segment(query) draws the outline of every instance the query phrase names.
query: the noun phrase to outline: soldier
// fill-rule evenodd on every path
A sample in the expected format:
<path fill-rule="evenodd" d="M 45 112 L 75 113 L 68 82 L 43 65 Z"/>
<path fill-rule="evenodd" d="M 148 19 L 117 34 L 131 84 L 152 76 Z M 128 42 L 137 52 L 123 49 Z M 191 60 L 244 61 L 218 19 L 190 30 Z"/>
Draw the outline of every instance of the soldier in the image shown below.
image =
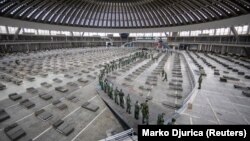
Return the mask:
<path fill-rule="evenodd" d="M 106 80 L 103 84 L 103 87 L 105 94 L 107 90 L 107 83 Z"/>
<path fill-rule="evenodd" d="M 167 78 L 167 74 L 166 71 L 164 77 L 163 82 L 164 80 L 168 81 Z"/>
<path fill-rule="evenodd" d="M 109 97 L 110 86 L 107 82 L 106 88 L 106 92 L 108 95 Z"/>
<path fill-rule="evenodd" d="M 157 121 L 157 125 L 164 125 L 164 117 L 165 113 L 161 113 L 163 114 L 159 114 L 158 117 Z"/>
<path fill-rule="evenodd" d="M 112 63 L 112 71 L 114 71 L 114 63 Z"/>
<path fill-rule="evenodd" d="M 176 119 L 174 118 L 172 118 L 171 122 L 168 123 L 168 125 L 174 125 L 176 121 Z"/>
<path fill-rule="evenodd" d="M 118 96 L 119 90 L 118 92 L 117 86 L 114 93 L 115 99 L 115 103 L 118 104 L 119 104 L 118 101 Z"/>
<path fill-rule="evenodd" d="M 122 92 L 122 88 L 119 93 L 120 105 L 123 109 L 124 107 L 124 101 L 123 96 L 124 98 L 124 93 Z"/>
<path fill-rule="evenodd" d="M 202 75 L 200 73 L 199 80 L 198 81 L 199 85 L 198 89 L 201 89 L 202 77 Z"/>
<path fill-rule="evenodd" d="M 109 96 L 112 100 L 113 98 L 113 88 L 114 87 L 110 86 L 109 92 Z"/>
<path fill-rule="evenodd" d="M 148 124 L 149 123 L 148 119 L 149 121 L 149 112 L 148 103 L 147 105 L 148 100 L 146 100 L 144 104 L 143 102 L 141 105 L 142 113 L 142 121 L 143 125 L 144 123 Z"/>
<path fill-rule="evenodd" d="M 134 115 L 135 119 L 138 120 L 139 118 L 140 108 L 140 106 L 137 100 L 135 104 Z"/>
<path fill-rule="evenodd" d="M 99 84 L 100 84 L 102 91 L 104 89 L 103 84 L 103 80 L 101 80 L 103 79 L 99 80 Z"/>
<path fill-rule="evenodd" d="M 108 67 L 105 67 L 106 73 L 107 75 L 108 73 Z"/>
<path fill-rule="evenodd" d="M 165 72 L 163 68 L 161 75 L 162 73 L 162 77 L 164 77 Z"/>
<path fill-rule="evenodd" d="M 128 93 L 126 100 L 127 107 L 126 112 L 130 114 L 131 114 L 131 102 L 130 95 Z"/>

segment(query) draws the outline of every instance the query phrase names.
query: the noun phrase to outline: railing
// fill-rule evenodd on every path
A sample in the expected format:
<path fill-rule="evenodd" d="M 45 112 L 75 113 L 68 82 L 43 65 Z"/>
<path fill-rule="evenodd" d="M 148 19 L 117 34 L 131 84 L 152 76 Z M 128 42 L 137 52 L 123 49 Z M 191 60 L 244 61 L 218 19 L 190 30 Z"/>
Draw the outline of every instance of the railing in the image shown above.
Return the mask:
<path fill-rule="evenodd" d="M 104 139 L 100 140 L 101 141 L 122 141 L 123 139 L 131 138 L 131 140 L 133 140 L 131 137 L 135 136 L 134 135 L 134 131 L 132 127 L 131 129 L 124 131 L 120 133 L 116 134 L 112 136 L 110 136 Z"/>
<path fill-rule="evenodd" d="M 225 42 L 227 41 L 223 42 L 223 41 L 221 42 L 217 41 L 219 42 L 215 41 L 169 41 L 169 43 L 173 43 L 184 44 L 199 44 L 214 45 L 218 45 L 233 46 L 239 46 L 250 47 L 250 42 Z"/>

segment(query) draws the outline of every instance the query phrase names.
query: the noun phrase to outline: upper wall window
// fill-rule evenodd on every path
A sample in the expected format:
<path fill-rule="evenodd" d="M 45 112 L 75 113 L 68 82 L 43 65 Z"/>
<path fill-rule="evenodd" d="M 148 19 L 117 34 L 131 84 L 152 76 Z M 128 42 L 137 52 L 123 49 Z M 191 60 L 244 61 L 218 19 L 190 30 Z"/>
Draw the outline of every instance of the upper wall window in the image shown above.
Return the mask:
<path fill-rule="evenodd" d="M 6 26 L 0 26 L 0 33 L 4 33 L 2 34 L 7 33 Z"/>
<path fill-rule="evenodd" d="M 243 34 L 247 34 L 249 26 L 247 25 L 243 25 L 245 26 L 236 26 L 235 28 L 238 34 L 242 35 Z"/>
<path fill-rule="evenodd" d="M 9 34 L 15 34 L 18 28 L 19 27 L 8 27 Z"/>

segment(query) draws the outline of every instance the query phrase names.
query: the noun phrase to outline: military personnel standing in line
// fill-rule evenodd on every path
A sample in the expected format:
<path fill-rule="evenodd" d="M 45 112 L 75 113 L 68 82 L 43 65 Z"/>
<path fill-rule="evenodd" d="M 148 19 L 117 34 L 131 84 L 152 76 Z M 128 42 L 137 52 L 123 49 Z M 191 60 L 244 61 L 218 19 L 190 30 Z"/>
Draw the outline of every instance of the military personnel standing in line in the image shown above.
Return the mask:
<path fill-rule="evenodd" d="M 107 84 L 106 87 L 107 85 L 106 92 L 110 98 L 109 92 L 110 90 L 110 86 L 107 82 Z"/>
<path fill-rule="evenodd" d="M 134 111 L 134 117 L 137 121 L 139 119 L 140 107 L 139 103 L 137 102 L 139 101 L 136 101 Z"/>
<path fill-rule="evenodd" d="M 114 93 L 115 103 L 119 105 L 118 100 L 118 96 L 119 92 L 117 86 Z"/>
<path fill-rule="evenodd" d="M 126 98 L 127 109 L 126 110 L 127 113 L 131 114 L 131 101 L 129 93 Z"/>
<path fill-rule="evenodd" d="M 147 103 L 148 101 L 147 99 L 144 104 L 143 102 L 141 105 L 141 107 L 142 111 L 141 109 L 142 113 L 142 122 L 144 125 L 144 123 L 148 124 L 149 122 L 149 108 Z"/>
<path fill-rule="evenodd" d="M 151 54 L 151 60 L 154 60 L 153 54 Z"/>
<path fill-rule="evenodd" d="M 165 113 L 162 113 L 158 115 L 157 124 L 158 125 L 164 125 L 164 117 Z"/>
<path fill-rule="evenodd" d="M 124 98 L 124 93 L 122 92 L 122 88 L 119 93 L 120 105 L 123 109 L 124 107 L 124 99 L 123 96 Z"/>
<path fill-rule="evenodd" d="M 100 84 L 102 91 L 104 89 L 103 86 L 103 80 L 101 78 L 99 81 L 99 86 Z"/>
<path fill-rule="evenodd" d="M 110 86 L 109 92 L 109 96 L 112 100 L 113 98 L 113 88 L 114 87 Z"/>
<path fill-rule="evenodd" d="M 163 82 L 164 80 L 168 81 L 167 78 L 167 74 L 166 71 L 164 77 Z"/>
<path fill-rule="evenodd" d="M 107 88 L 107 82 L 105 80 L 103 84 L 104 91 L 106 94 Z"/>
<path fill-rule="evenodd" d="M 202 75 L 200 73 L 199 80 L 198 81 L 199 85 L 198 89 L 201 89 L 202 77 Z"/>

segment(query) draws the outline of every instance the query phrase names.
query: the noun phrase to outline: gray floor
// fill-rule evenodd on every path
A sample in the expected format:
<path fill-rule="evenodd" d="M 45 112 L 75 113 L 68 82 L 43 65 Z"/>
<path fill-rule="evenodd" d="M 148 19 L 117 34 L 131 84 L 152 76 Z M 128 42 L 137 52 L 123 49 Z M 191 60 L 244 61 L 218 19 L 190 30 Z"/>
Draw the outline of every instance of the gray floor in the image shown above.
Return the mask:
<path fill-rule="evenodd" d="M 7 126 L 16 122 L 26 131 L 27 135 L 19 140 L 25 140 L 30 139 L 43 141 L 58 140 L 72 141 L 79 140 L 85 140 L 92 141 L 106 138 L 109 133 L 115 134 L 124 130 L 118 121 L 104 103 L 96 91 L 98 84 L 98 73 L 104 63 L 130 54 L 136 51 L 134 48 L 127 49 L 123 48 L 112 48 L 108 49 L 102 48 L 97 49 L 80 49 L 58 50 L 27 54 L 19 54 L 6 56 L 0 60 L 1 62 L 0 74 L 9 76 L 23 81 L 23 84 L 19 86 L 11 82 L 7 82 L 1 79 L 0 82 L 8 87 L 0 92 L 0 107 L 6 111 L 12 118 L 0 123 L 0 141 L 9 141 L 3 130 Z M 117 70 L 109 74 L 108 78 L 115 86 L 124 91 L 125 95 L 130 94 L 132 101 L 132 114 L 127 114 L 125 110 L 116 105 L 113 100 L 107 100 L 128 119 L 133 119 L 134 102 L 138 100 L 141 103 L 150 97 L 149 105 L 150 119 L 149 124 L 156 124 L 158 114 L 165 112 L 165 120 L 170 119 L 173 114 L 179 109 L 174 107 L 182 104 L 192 90 L 191 85 L 191 79 L 188 70 L 188 65 L 195 74 L 194 78 L 197 83 L 199 74 L 198 69 L 186 52 L 181 52 L 183 55 L 164 53 L 153 51 L 154 57 L 159 56 L 158 61 L 153 61 L 149 58 L 139 59 L 132 64 Z M 176 124 L 249 124 L 250 120 L 250 102 L 249 98 L 242 95 L 242 90 L 234 88 L 234 84 L 239 84 L 249 86 L 250 82 L 236 73 L 229 70 L 203 54 L 199 53 L 198 55 L 206 59 L 220 71 L 220 76 L 214 75 L 214 70 L 206 65 L 201 59 L 196 57 L 194 53 L 189 53 L 203 66 L 207 76 L 203 78 L 202 89 L 200 90 L 195 89 L 196 94 L 192 102 L 192 109 L 184 109 L 177 119 Z M 183 91 L 179 91 L 171 89 L 169 83 L 176 79 L 172 72 L 177 58 L 179 58 L 180 62 L 183 83 L 182 84 Z M 51 125 L 58 119 L 62 119 L 67 123 L 73 126 L 75 129 L 69 136 L 65 136 L 54 129 Z M 23 98 L 21 99 L 28 99 L 37 105 L 29 110 L 19 104 L 20 100 L 14 102 L 8 98 L 9 93 L 19 93 Z M 46 121 L 37 118 L 34 114 L 34 112 L 43 108 L 48 112 L 53 114 L 53 117 Z M 34 87 L 39 91 L 53 96 L 53 98 L 47 101 L 40 98 L 37 94 L 33 94 L 26 91 L 28 87 Z M 247 69 L 224 59 L 210 54 L 210 56 L 248 73 Z M 94 112 L 88 110 L 81 107 L 82 104 L 87 101 L 99 107 L 98 111 Z M 60 110 L 53 105 L 51 101 L 59 99 L 69 107 L 64 110 Z M 235 77 L 240 79 L 240 81 L 229 81 L 226 83 L 220 82 L 219 78 L 224 75 Z M 168 82 L 163 81 L 160 72 L 162 66 L 168 75 Z M 155 85 L 146 84 L 148 76 L 156 76 Z M 54 89 L 59 86 L 67 87 L 68 91 L 64 93 L 59 92 Z M 41 86 L 41 82 L 47 82 L 53 86 L 49 88 Z M 66 98 L 70 96 L 75 96 L 77 100 L 73 102 Z M 178 93 L 183 97 L 179 98 L 168 95 Z M 66 84 L 69 82 L 74 82 L 79 86 L 70 86 Z M 89 82 L 83 83 L 78 81 L 79 77 Z M 26 77 L 34 77 L 35 81 L 30 82 Z M 53 81 L 54 77 L 63 81 L 60 83 Z M 17 59 L 22 60 L 19 65 L 14 64 Z M 136 124 L 142 124 L 140 114 L 140 120 L 136 121 Z M 73 76 L 73 78 L 68 78 L 64 76 L 66 74 Z M 229 71 L 229 74 L 224 74 L 223 71 Z M 45 77 L 41 75 L 45 73 L 49 75 Z M 162 104 L 166 102 L 169 106 Z M 184 61 L 187 60 L 188 64 Z"/>
<path fill-rule="evenodd" d="M 118 90 L 122 89 L 125 94 L 125 99 L 128 94 L 130 94 L 132 106 L 132 114 L 128 115 L 125 109 L 119 108 L 121 106 L 116 105 L 113 100 L 107 100 L 107 94 L 105 100 L 113 107 L 117 108 L 113 108 L 120 113 L 124 118 L 133 128 L 137 129 L 136 126 L 138 124 L 142 124 L 142 117 L 140 114 L 140 119 L 137 121 L 131 121 L 135 119 L 133 117 L 134 105 L 137 100 L 140 103 L 145 102 L 146 99 L 150 97 L 153 99 L 149 101 L 149 124 L 156 124 L 157 120 L 158 114 L 165 113 L 165 120 L 168 120 L 174 114 L 176 109 L 172 107 L 163 105 L 162 103 L 165 102 L 171 105 L 179 104 L 181 105 L 183 101 L 191 91 L 191 86 L 186 64 L 183 59 L 185 59 L 180 54 L 180 59 L 182 70 L 183 78 L 180 78 L 183 80 L 182 87 L 184 90 L 180 93 L 183 97 L 180 99 L 167 95 L 167 93 L 173 93 L 177 92 L 169 88 L 169 83 L 176 77 L 173 77 L 171 72 L 173 68 L 174 63 L 173 62 L 174 58 L 178 54 L 169 55 L 171 54 L 163 53 L 153 52 L 154 56 L 160 55 L 158 61 L 152 61 L 150 58 L 131 65 L 135 67 L 127 66 L 115 72 L 108 77 L 109 81 L 114 85 L 114 88 L 118 87 Z M 158 74 L 153 74 L 157 72 L 157 67 L 159 63 L 165 56 L 169 59 L 163 62 L 163 69 L 167 72 L 168 76 L 168 81 L 162 81 L 163 79 L 161 76 L 161 68 Z M 148 76 L 152 76 L 152 75 L 157 77 L 156 85 L 149 85 L 145 83 Z M 152 89 L 148 91 L 144 89 L 140 89 L 140 87 Z M 117 76 L 113 79 L 112 76 Z M 125 79 L 130 77 L 130 80 Z M 116 75 L 117 73 L 123 75 Z"/>
<path fill-rule="evenodd" d="M 250 112 L 250 101 L 249 97 L 244 96 L 241 89 L 235 89 L 233 84 L 239 84 L 245 86 L 250 86 L 250 81 L 244 78 L 244 76 L 238 75 L 238 73 L 228 69 L 218 63 L 207 57 L 203 54 L 199 53 L 198 55 L 205 58 L 209 62 L 213 65 L 220 71 L 220 75 L 214 75 L 214 70 L 206 65 L 202 60 L 197 58 L 192 52 L 191 55 L 203 66 L 207 76 L 203 77 L 202 90 L 197 90 L 198 92 L 193 102 L 193 109 L 186 109 L 180 116 L 177 120 L 176 124 L 237 124 L 249 124 L 250 120 L 249 118 Z M 210 54 L 208 55 L 215 58 L 221 61 L 226 63 L 233 67 L 243 71 L 247 74 L 249 70 L 231 62 L 215 56 Z M 225 75 L 241 79 L 238 81 L 234 81 L 230 80 L 226 83 L 224 82 L 220 82 L 220 76 L 224 75 Z M 191 68 L 194 72 L 199 69 L 194 65 L 193 61 L 189 58 L 185 51 L 182 53 L 186 56 Z M 228 70 L 229 74 L 222 73 Z M 194 77 L 198 78 L 198 74 Z"/>
<path fill-rule="evenodd" d="M 0 103 L 2 109 L 3 107 L 12 118 L 0 123 L 0 140 L 7 141 L 9 140 L 3 131 L 3 128 L 15 122 L 19 124 L 27 134 L 27 135 L 19 140 L 26 140 L 29 138 L 35 140 L 63 140 L 67 141 L 72 140 L 98 140 L 107 137 L 107 131 L 110 130 L 114 133 L 118 133 L 124 130 L 123 128 L 114 116 L 106 106 L 97 94 L 95 90 L 97 83 L 97 79 L 99 71 L 98 65 L 122 56 L 131 54 L 135 49 L 98 49 L 91 49 L 95 51 L 85 55 L 76 53 L 80 50 L 76 50 L 66 51 L 75 54 L 66 57 L 65 62 L 58 62 L 54 65 L 59 68 L 67 68 L 68 70 L 64 72 L 60 71 L 55 73 L 56 70 L 50 70 L 45 72 L 49 75 L 44 78 L 40 76 L 39 72 L 36 74 L 31 75 L 27 73 L 26 75 L 35 77 L 35 81 L 30 82 L 22 78 L 23 84 L 19 86 L 16 85 L 11 82 L 6 82 L 2 79 L 1 83 L 6 85 L 7 89 L 0 91 Z M 68 136 L 64 136 L 54 129 L 51 125 L 58 119 L 62 119 L 67 123 L 71 125 L 76 129 Z M 17 93 L 21 95 L 23 99 L 27 98 L 37 105 L 31 109 L 27 109 L 18 104 L 20 101 L 13 101 L 7 98 L 9 93 Z M 40 92 L 44 92 L 53 96 L 53 99 L 47 101 L 43 100 L 36 94 L 31 94 L 25 90 L 30 87 L 34 87 Z M 44 109 L 48 112 L 53 114 L 53 117 L 45 121 L 41 120 L 34 116 L 34 112 L 41 109 Z M 80 106 L 87 101 L 99 107 L 98 112 L 93 112 L 83 108 Z M 69 107 L 64 110 L 60 110 L 53 105 L 51 101 L 59 99 Z M 68 88 L 68 92 L 62 93 L 54 90 L 58 86 L 64 86 Z M 39 84 L 43 82 L 47 82 L 53 86 L 50 88 L 45 88 Z M 7 57 L 2 59 L 2 62 L 7 61 L 15 60 L 17 56 Z M 66 98 L 70 96 L 76 96 L 78 100 L 75 102 L 71 102 Z M 78 87 L 67 86 L 68 81 L 78 84 Z M 76 80 L 82 77 L 84 80 L 88 80 L 88 83 L 81 83 Z M 3 70 L 0 74 L 10 75 L 14 77 L 14 75 Z M 58 78 L 62 80 L 62 83 L 57 83 L 51 80 Z M 73 78 L 64 78 L 65 73 L 73 76 Z M 39 62 L 34 56 L 28 57 L 33 61 Z M 89 73 L 82 73 L 82 69 L 89 70 Z M 46 52 L 44 53 L 38 53 L 45 56 L 49 56 Z M 46 67 L 44 67 L 40 72 L 46 70 Z M 70 68 L 74 65 L 79 65 L 74 68 Z M 51 56 L 55 56 L 56 52 L 54 52 Z M 43 66 L 47 66 L 47 63 L 43 63 Z M 71 61 L 72 65 L 63 65 L 64 64 L 70 64 Z M 64 54 L 64 50 L 59 52 Z M 54 60 L 58 60 L 57 56 Z M 87 76 L 95 76 L 95 78 Z M 86 51 L 85 49 L 80 51 Z M 81 73 L 81 75 L 77 74 Z"/>

